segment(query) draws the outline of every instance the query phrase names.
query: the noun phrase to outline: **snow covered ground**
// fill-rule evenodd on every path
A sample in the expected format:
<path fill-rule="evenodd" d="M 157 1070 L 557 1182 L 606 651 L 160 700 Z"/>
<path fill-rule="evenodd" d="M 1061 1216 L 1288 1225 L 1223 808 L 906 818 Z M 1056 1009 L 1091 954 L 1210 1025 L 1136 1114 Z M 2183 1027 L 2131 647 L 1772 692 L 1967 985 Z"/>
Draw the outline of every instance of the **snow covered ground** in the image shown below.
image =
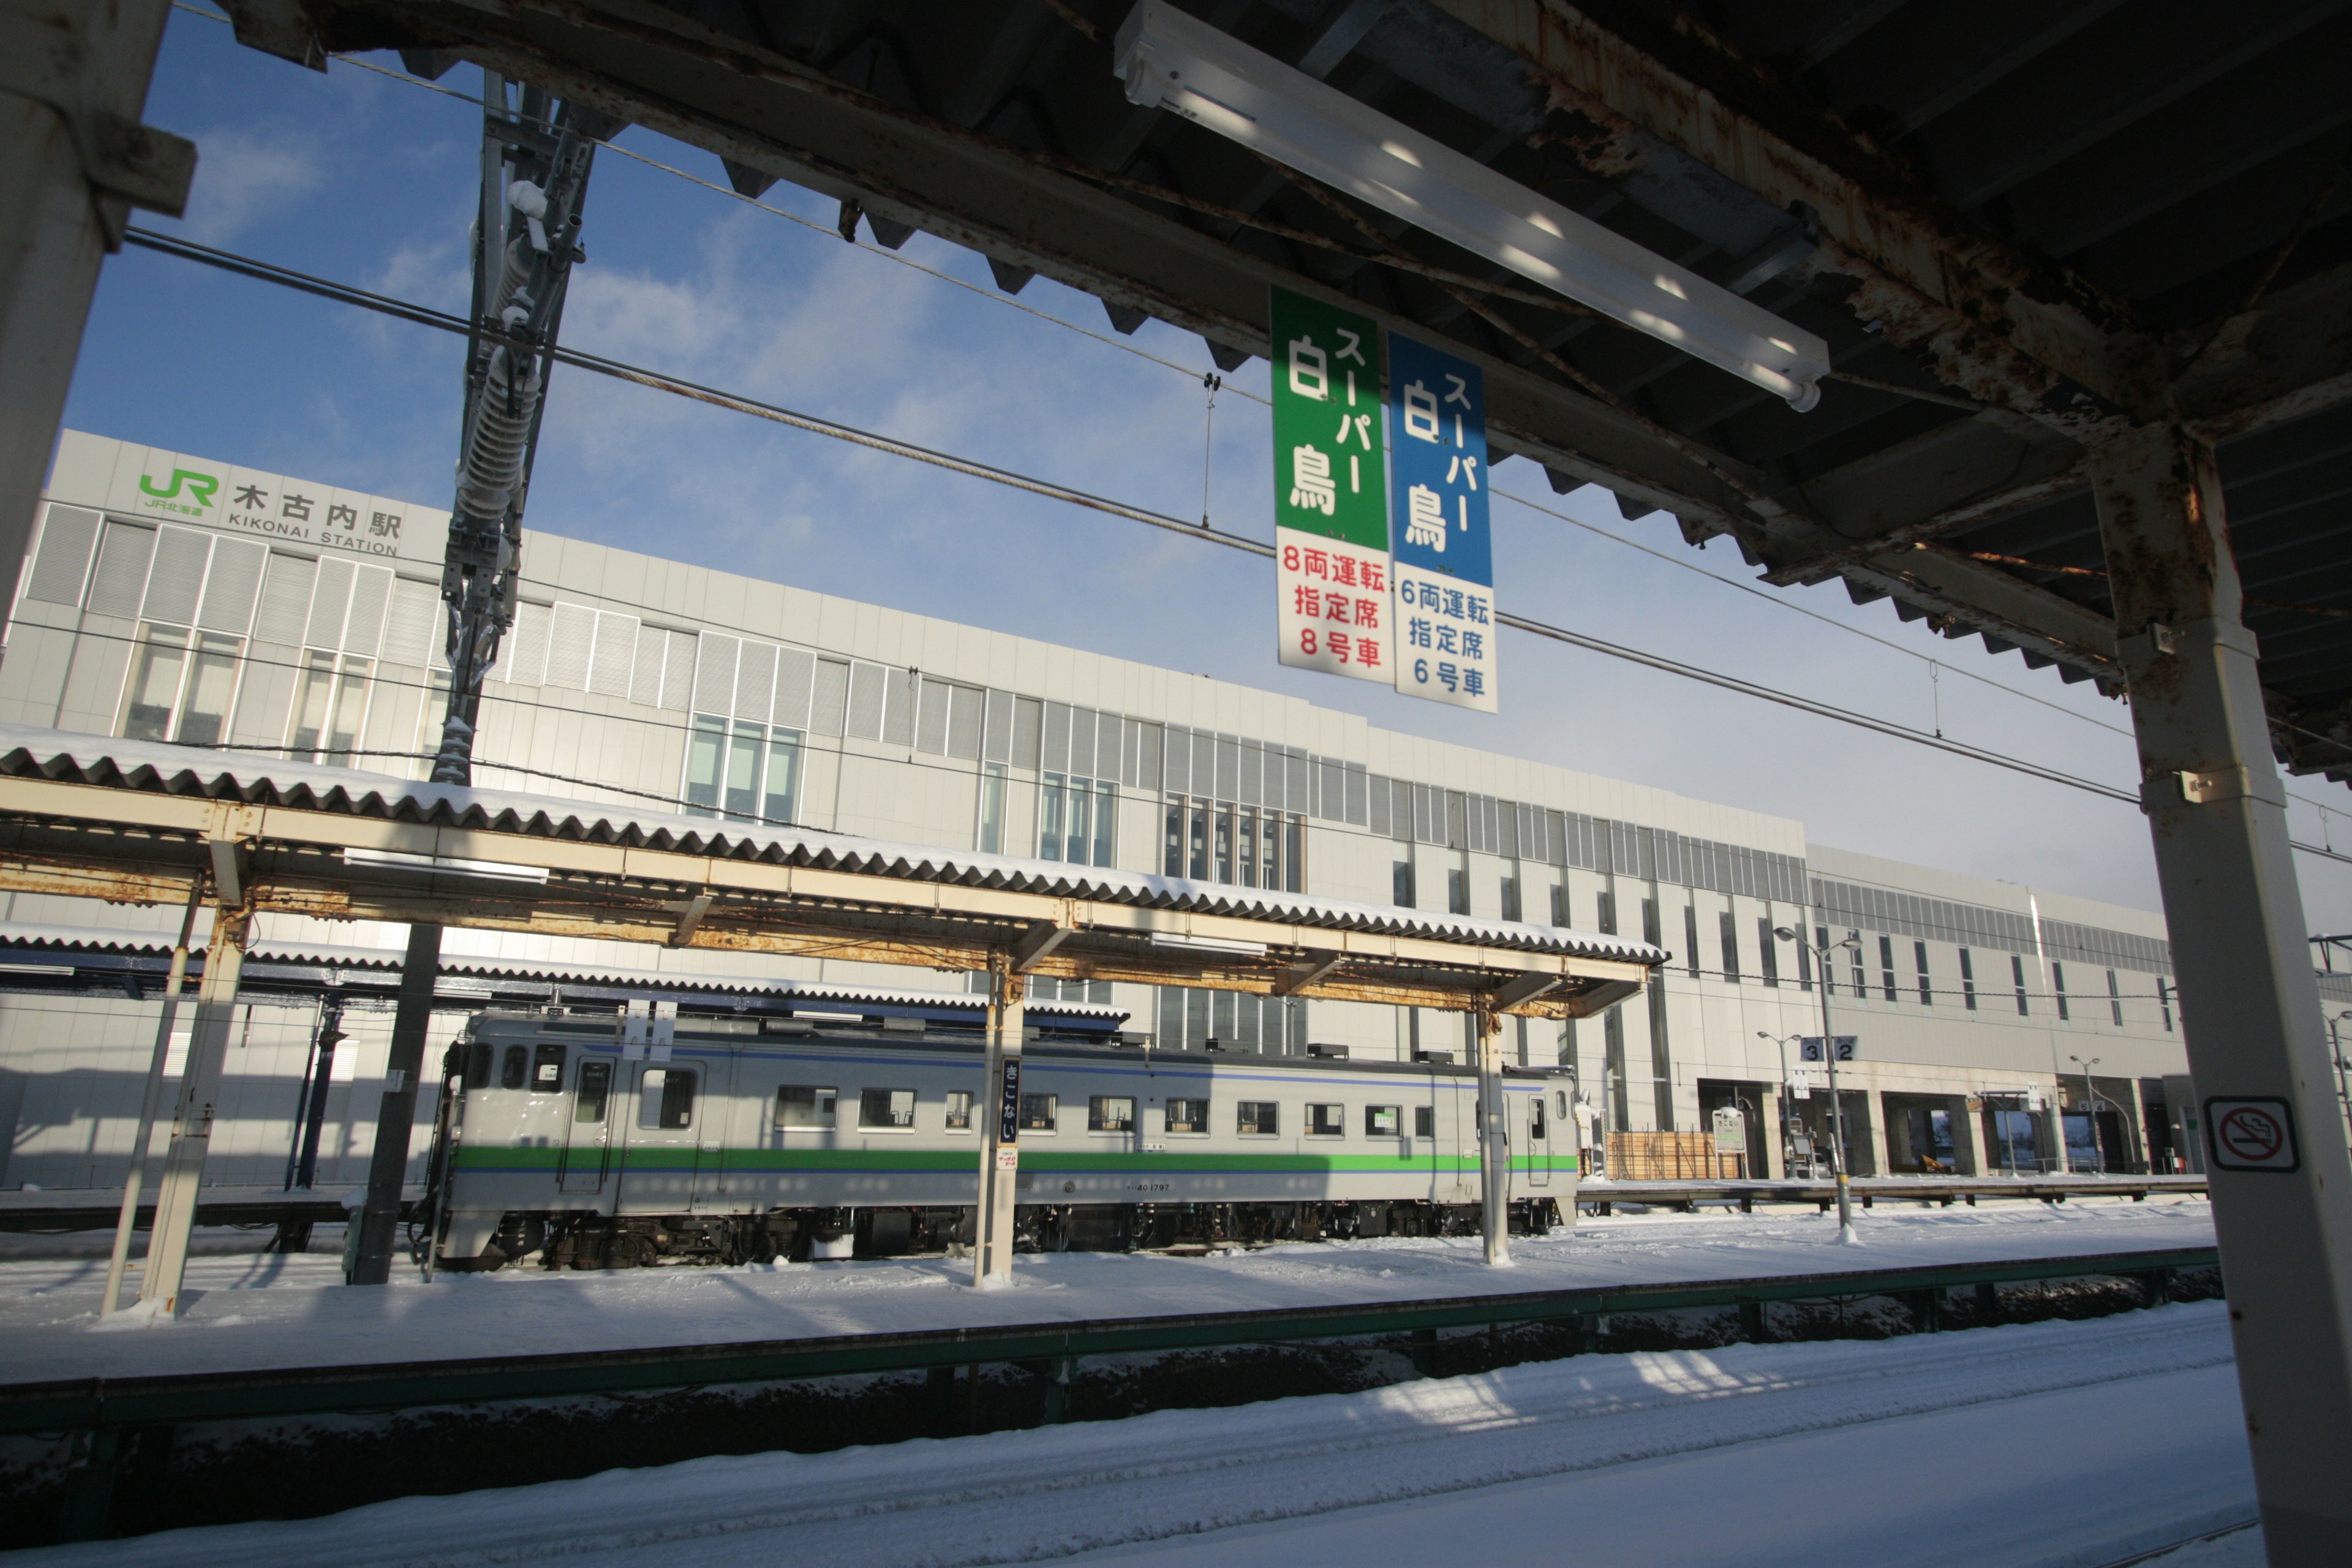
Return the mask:
<path fill-rule="evenodd" d="M 968 1289 L 969 1265 L 939 1259 L 553 1274 L 528 1268 L 488 1276 L 444 1276 L 429 1288 L 404 1272 L 393 1289 L 348 1289 L 331 1254 L 201 1256 L 188 1268 L 197 1299 L 178 1323 L 100 1326 L 95 1311 L 105 1272 L 104 1255 L 0 1260 L 0 1363 L 10 1381 L 749 1340 L 1442 1297 L 1497 1291 L 1721 1279 L 2211 1245 L 2210 1206 L 2202 1199 L 2157 1199 L 2144 1203 L 2006 1204 L 1942 1209 L 1882 1207 L 1860 1218 L 1864 1247 L 1838 1247 L 1833 1218 L 1812 1215 L 1659 1215 L 1583 1220 L 1570 1232 L 1513 1241 L 1515 1268 L 1486 1269 L 1475 1239 L 1300 1245 L 1197 1258 L 1075 1254 L 1020 1257 L 1013 1289 L 983 1293 Z"/>
<path fill-rule="evenodd" d="M 256 1568 L 586 1561 L 625 1568 L 976 1564 L 1071 1557 L 1162 1565 L 1439 1563 L 1474 1553 L 1482 1564 L 1599 1563 L 1700 1568 L 1899 1562 L 1910 1568 L 2090 1568 L 2252 1517 L 2252 1479 L 2238 1411 L 2224 1307 L 2211 1301 L 2116 1316 L 1881 1341 L 1735 1346 L 1711 1351 L 1584 1357 L 1351 1394 L 824 1454 L 715 1458 L 530 1488 L 400 1500 L 310 1521 L 238 1525 L 17 1554 L 24 1568 Z M 2177 1555 L 2166 1568 L 2255 1568 L 2260 1544 L 2246 1531 Z"/>

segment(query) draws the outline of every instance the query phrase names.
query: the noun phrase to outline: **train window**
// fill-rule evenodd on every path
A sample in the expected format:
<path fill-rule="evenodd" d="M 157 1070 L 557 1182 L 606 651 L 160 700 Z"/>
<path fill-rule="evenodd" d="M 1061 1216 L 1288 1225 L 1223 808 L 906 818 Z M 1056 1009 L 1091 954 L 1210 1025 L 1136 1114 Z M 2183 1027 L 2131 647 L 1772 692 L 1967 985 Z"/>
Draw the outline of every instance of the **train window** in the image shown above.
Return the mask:
<path fill-rule="evenodd" d="M 1133 1129 L 1135 1122 L 1135 1100 L 1130 1097 L 1094 1096 L 1089 1099 L 1088 1127 L 1091 1131 L 1126 1132 Z"/>
<path fill-rule="evenodd" d="M 1366 1135 L 1375 1137 L 1392 1137 L 1401 1133 L 1401 1108 L 1396 1106 L 1368 1106 L 1365 1110 Z"/>
<path fill-rule="evenodd" d="M 1344 1106 L 1339 1104 L 1309 1104 L 1307 1109 L 1307 1134 L 1315 1137 L 1343 1137 L 1345 1132 Z"/>
<path fill-rule="evenodd" d="M 1433 1107 L 1423 1106 L 1415 1108 L 1414 1126 L 1414 1135 L 1423 1138 L 1433 1139 L 1435 1135 L 1435 1114 Z"/>
<path fill-rule="evenodd" d="M 773 1125 L 782 1129 L 830 1129 L 835 1125 L 836 1091 L 834 1088 L 793 1085 L 782 1085 L 778 1089 Z"/>
<path fill-rule="evenodd" d="M 1546 1105 L 1539 1092 L 1532 1100 L 1529 1110 L 1529 1136 L 1531 1141 L 1541 1141 L 1547 1137 Z"/>
<path fill-rule="evenodd" d="M 524 1088 L 529 1055 L 528 1047 L 519 1044 L 506 1047 L 501 1068 L 499 1087 L 505 1089 L 519 1089 Z"/>
<path fill-rule="evenodd" d="M 1207 1099 L 1181 1099 L 1172 1098 L 1166 1101 L 1164 1126 L 1167 1132 L 1204 1134 L 1208 1131 L 1209 1104 Z"/>
<path fill-rule="evenodd" d="M 1055 1094 L 1023 1094 L 1020 1099 L 1020 1131 L 1052 1132 L 1057 1131 L 1058 1110 L 1058 1096 Z"/>
<path fill-rule="evenodd" d="M 1567 1090 L 1556 1090 L 1557 1110 L 1560 1118 L 1565 1119 L 1570 1115 L 1569 1098 Z"/>
<path fill-rule="evenodd" d="M 948 1091 L 945 1100 L 945 1129 L 951 1131 L 969 1131 L 971 1128 L 972 1094 L 969 1091 Z"/>
<path fill-rule="evenodd" d="M 470 1046 L 466 1067 L 465 1086 L 467 1089 L 486 1089 L 491 1081 L 496 1055 L 494 1047 L 488 1043 L 477 1041 Z"/>
<path fill-rule="evenodd" d="M 567 1047 L 560 1044 L 542 1044 L 535 1047 L 530 1086 L 536 1091 L 552 1093 L 560 1091 Z"/>
<path fill-rule="evenodd" d="M 584 1124 L 601 1123 L 604 1119 L 612 1073 L 612 1062 L 602 1060 L 583 1060 L 579 1069 L 573 1117 L 574 1123 Z"/>
<path fill-rule="evenodd" d="M 1279 1134 L 1278 1103 L 1271 1101 L 1239 1101 L 1237 1110 L 1237 1131 L 1241 1135 L 1269 1136 Z"/>
<path fill-rule="evenodd" d="M 678 1130 L 691 1126 L 698 1075 L 690 1069 L 648 1068 L 644 1072 L 636 1125 L 643 1129 Z"/>
<path fill-rule="evenodd" d="M 859 1127 L 866 1129 L 893 1130 L 909 1130 L 913 1127 L 916 1095 L 913 1089 L 866 1089 L 861 1091 L 859 1112 Z"/>

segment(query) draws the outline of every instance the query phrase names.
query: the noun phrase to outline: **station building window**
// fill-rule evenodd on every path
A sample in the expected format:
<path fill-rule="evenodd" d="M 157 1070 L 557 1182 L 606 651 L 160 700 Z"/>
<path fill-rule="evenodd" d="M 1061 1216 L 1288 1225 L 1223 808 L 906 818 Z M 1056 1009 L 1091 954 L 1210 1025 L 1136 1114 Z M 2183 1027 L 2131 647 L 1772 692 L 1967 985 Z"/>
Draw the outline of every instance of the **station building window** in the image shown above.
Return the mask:
<path fill-rule="evenodd" d="M 1969 948 L 1958 948 L 1958 963 L 1962 984 L 1963 1008 L 1972 1012 L 1977 1010 L 1977 994 L 1973 972 L 1972 953 Z"/>
<path fill-rule="evenodd" d="M 799 731 L 698 713 L 693 718 L 687 751 L 684 804 L 687 815 L 782 825 L 794 824 L 803 736 Z"/>
<path fill-rule="evenodd" d="M 1162 985 L 1159 994 L 1157 1044 L 1163 1049 L 1218 1050 L 1266 1055 L 1305 1056 L 1309 1037 L 1307 1003 L 1302 999 L 1257 996 L 1240 993 Z"/>
<path fill-rule="evenodd" d="M 1295 892 L 1304 889 L 1305 816 L 1299 814 L 1171 793 L 1165 798 L 1163 873 L 1174 877 Z"/>
<path fill-rule="evenodd" d="M 1107 868 L 1115 864 L 1117 782 L 1045 772 L 1040 786 L 1038 857 L 1042 859 Z"/>
<path fill-rule="evenodd" d="M 244 641 L 239 637 L 142 622 L 117 729 L 125 738 L 203 746 L 218 745 L 224 739 L 235 694 Z"/>

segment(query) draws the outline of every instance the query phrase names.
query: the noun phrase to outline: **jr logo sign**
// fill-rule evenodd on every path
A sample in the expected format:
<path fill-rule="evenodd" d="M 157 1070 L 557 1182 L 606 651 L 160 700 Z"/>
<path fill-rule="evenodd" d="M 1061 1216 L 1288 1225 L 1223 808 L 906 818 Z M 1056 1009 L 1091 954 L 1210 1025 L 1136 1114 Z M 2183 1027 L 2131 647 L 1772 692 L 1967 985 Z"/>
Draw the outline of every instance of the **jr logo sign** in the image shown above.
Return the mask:
<path fill-rule="evenodd" d="M 160 485 L 152 476 L 142 474 L 139 489 L 146 496 L 152 498 L 155 510 L 176 511 L 191 516 L 201 516 L 212 507 L 220 485 L 218 477 L 174 467 L 168 479 Z"/>

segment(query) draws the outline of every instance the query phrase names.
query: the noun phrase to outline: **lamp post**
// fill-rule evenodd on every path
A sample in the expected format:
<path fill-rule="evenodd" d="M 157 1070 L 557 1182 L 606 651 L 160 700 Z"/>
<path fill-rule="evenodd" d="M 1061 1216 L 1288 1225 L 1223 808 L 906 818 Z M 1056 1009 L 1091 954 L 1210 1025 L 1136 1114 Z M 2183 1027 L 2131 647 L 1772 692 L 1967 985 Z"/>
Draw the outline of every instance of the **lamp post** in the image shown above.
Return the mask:
<path fill-rule="evenodd" d="M 1817 963 L 1822 1026 L 1823 1055 L 1827 1068 L 1831 1104 L 1832 1159 L 1840 1223 L 1839 1242 L 1845 1245 L 1861 1245 L 1853 1226 L 1850 1196 L 1850 1178 L 1846 1166 L 1846 1138 L 1836 1070 L 1837 1051 L 1831 1022 L 1830 996 L 1831 954 L 1841 949 L 1859 949 L 1859 939 L 1850 936 L 1838 942 L 1815 945 L 1805 941 L 1792 927 L 1779 927 L 1773 932 L 1779 940 L 1792 942 L 1813 953 Z"/>
<path fill-rule="evenodd" d="M 2098 1098 L 2092 1077 L 2092 1069 L 2104 1059 L 2094 1057 L 2086 1060 L 2079 1056 L 2070 1055 L 2068 1059 L 2075 1063 L 2083 1072 L 2085 1083 L 2087 1113 L 2091 1121 L 2095 1146 L 2100 1173 L 2105 1174 L 2105 1160 L 2103 1137 L 2097 1120 Z M 2063 1131 L 2062 1114 L 2061 1122 L 2062 1139 Z"/>
<path fill-rule="evenodd" d="M 1788 1157 L 1793 1148 L 1792 1129 L 1797 1122 L 1788 1080 L 1789 1077 L 1786 1058 L 1786 1043 L 1792 1038 L 1801 1038 L 1801 1035 L 1779 1037 L 1759 1029 L 1756 1034 L 1758 1038 L 1775 1044 L 1779 1058 L 1779 1098 L 1780 1125 L 1783 1142 L 1783 1176 L 1787 1175 Z"/>

